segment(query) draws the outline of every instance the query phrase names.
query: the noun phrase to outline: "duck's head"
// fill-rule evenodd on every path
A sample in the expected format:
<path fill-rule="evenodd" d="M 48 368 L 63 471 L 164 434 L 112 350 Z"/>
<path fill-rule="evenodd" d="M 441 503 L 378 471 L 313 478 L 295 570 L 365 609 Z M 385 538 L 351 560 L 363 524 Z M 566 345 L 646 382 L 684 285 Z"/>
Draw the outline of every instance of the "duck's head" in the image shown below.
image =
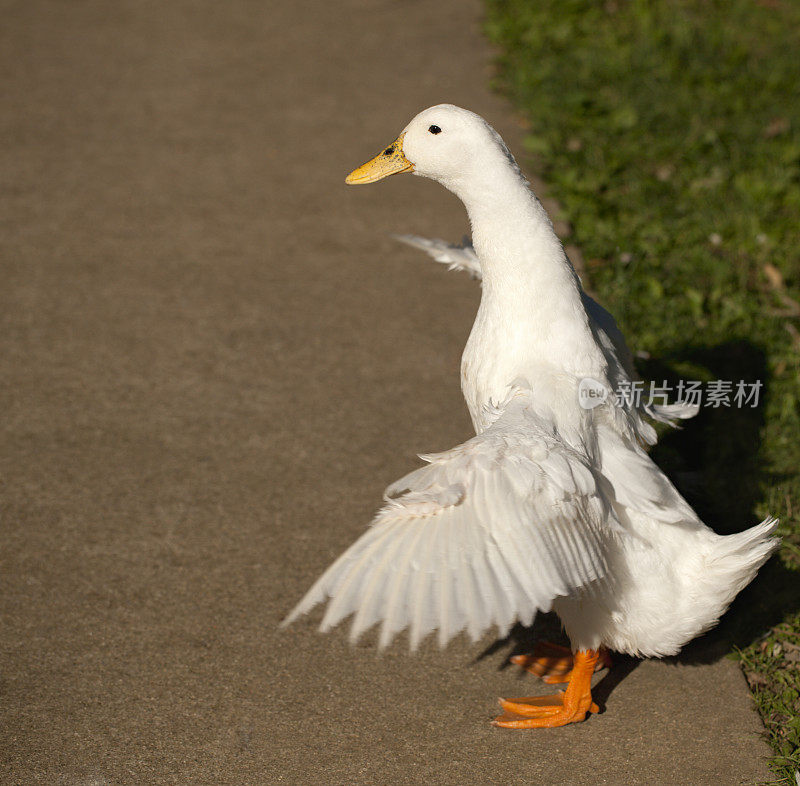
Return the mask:
<path fill-rule="evenodd" d="M 394 174 L 409 172 L 435 180 L 456 193 L 462 192 L 464 184 L 484 180 L 487 173 L 511 169 L 517 176 L 520 170 L 500 137 L 485 120 L 473 112 L 448 104 L 442 104 L 426 109 L 413 118 L 396 140 L 375 157 L 349 174 L 346 179 L 347 184 L 363 184 L 375 182 Z"/>

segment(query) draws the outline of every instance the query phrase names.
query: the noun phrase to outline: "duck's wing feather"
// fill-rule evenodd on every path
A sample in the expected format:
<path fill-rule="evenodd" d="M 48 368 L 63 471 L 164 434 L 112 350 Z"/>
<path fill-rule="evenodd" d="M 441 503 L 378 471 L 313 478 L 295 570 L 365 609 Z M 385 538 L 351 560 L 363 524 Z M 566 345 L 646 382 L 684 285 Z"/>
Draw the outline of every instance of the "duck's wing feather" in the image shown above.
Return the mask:
<path fill-rule="evenodd" d="M 613 316 L 588 294 L 582 292 L 583 304 L 598 342 L 608 363 L 608 371 L 612 385 L 618 391 L 623 384 L 641 380 L 634 366 L 633 357 L 622 334 Z M 647 443 L 655 444 L 657 437 L 655 430 L 639 419 L 645 416 L 677 428 L 677 421 L 694 417 L 699 411 L 699 407 L 689 403 L 657 404 L 644 395 L 636 403 L 635 412 L 638 416 L 636 426 L 638 432 Z"/>
<path fill-rule="evenodd" d="M 453 244 L 440 239 L 430 239 L 408 234 L 402 235 L 393 235 L 394 239 L 426 252 L 436 261 L 448 266 L 448 269 L 468 272 L 475 279 L 482 279 L 482 273 L 479 260 L 468 237 L 464 238 L 461 244 Z"/>
<path fill-rule="evenodd" d="M 367 531 L 326 571 L 285 620 L 284 625 L 330 597 L 321 628 L 326 631 L 353 613 L 352 639 L 381 621 L 380 646 L 386 646 L 396 634 L 408 627 L 412 649 L 430 632 L 438 628 L 440 645 L 464 629 L 475 639 L 494 624 L 503 636 L 517 620 L 529 625 L 538 610 L 548 611 L 555 597 L 569 595 L 602 579 L 606 573 L 606 549 L 614 527 L 610 510 L 598 488 L 586 455 L 564 443 L 548 420 L 535 413 L 527 395 L 515 394 L 504 404 L 496 421 L 485 432 L 448 452 L 421 457 L 429 463 L 387 488 L 386 504 Z"/>

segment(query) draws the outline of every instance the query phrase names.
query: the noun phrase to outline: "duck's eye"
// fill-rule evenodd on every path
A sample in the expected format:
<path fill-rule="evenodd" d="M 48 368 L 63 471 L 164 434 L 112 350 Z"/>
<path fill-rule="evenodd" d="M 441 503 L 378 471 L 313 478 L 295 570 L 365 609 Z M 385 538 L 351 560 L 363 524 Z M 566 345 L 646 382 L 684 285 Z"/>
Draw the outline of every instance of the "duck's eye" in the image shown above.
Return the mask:
<path fill-rule="evenodd" d="M 430 133 L 435 135 L 441 133 L 441 128 L 436 125 L 431 125 L 428 129 Z"/>

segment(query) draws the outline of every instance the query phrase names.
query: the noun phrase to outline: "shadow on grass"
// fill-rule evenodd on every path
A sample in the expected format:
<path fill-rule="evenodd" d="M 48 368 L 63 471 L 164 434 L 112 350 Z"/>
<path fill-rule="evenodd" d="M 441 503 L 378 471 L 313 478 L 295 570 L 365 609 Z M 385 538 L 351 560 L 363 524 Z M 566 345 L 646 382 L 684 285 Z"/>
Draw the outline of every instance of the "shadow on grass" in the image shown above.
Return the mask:
<path fill-rule="evenodd" d="M 719 534 L 733 534 L 754 525 L 760 520 L 754 510 L 763 484 L 773 478 L 761 467 L 760 436 L 764 422 L 764 404 L 769 394 L 769 383 L 764 351 L 748 341 L 733 341 L 715 347 L 685 346 L 677 348 L 666 357 L 639 364 L 642 376 L 660 385 L 664 381 L 674 388 L 679 379 L 732 380 L 734 390 L 738 381 L 763 382 L 757 407 L 703 407 L 697 417 L 685 423 L 683 429 L 664 431 L 651 455 L 707 524 Z M 755 580 L 740 593 L 717 627 L 686 645 L 674 661 L 686 664 L 710 664 L 729 654 L 734 647 L 745 648 L 782 620 L 790 612 L 800 609 L 800 590 L 796 573 L 785 568 L 774 556 L 760 571 Z M 535 642 L 543 639 L 568 644 L 557 616 L 552 613 L 538 616 L 531 628 L 516 624 L 507 637 L 494 643 L 478 656 L 478 661 L 508 647 L 507 657 L 499 668 L 507 669 L 513 656 L 532 652 Z M 638 666 L 638 659 L 614 654 L 614 666 L 593 689 L 593 695 L 602 708 L 616 686 Z"/>

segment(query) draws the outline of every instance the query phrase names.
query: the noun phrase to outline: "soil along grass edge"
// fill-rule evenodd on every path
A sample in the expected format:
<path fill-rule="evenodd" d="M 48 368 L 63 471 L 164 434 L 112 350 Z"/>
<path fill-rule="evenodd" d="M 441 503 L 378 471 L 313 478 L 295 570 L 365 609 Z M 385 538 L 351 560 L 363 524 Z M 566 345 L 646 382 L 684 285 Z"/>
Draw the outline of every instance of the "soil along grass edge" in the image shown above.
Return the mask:
<path fill-rule="evenodd" d="M 501 50 L 499 83 L 529 122 L 527 150 L 574 230 L 574 242 L 582 249 L 592 289 L 619 320 L 647 379 L 676 391 L 679 380 L 699 381 L 704 394 L 702 413 L 681 432 L 664 434 L 656 456 L 709 525 L 723 533 L 739 531 L 770 514 L 780 516 L 783 548 L 739 599 L 710 639 L 718 652 L 738 650 L 775 754 L 775 775 L 792 781 L 800 763 L 800 414 L 800 57 L 800 6 L 779 0 L 755 2 L 622 2 L 487 0 L 486 33 Z M 730 382 L 726 403 L 709 398 L 708 390 Z M 738 384 L 757 391 L 757 401 L 734 398 Z"/>

